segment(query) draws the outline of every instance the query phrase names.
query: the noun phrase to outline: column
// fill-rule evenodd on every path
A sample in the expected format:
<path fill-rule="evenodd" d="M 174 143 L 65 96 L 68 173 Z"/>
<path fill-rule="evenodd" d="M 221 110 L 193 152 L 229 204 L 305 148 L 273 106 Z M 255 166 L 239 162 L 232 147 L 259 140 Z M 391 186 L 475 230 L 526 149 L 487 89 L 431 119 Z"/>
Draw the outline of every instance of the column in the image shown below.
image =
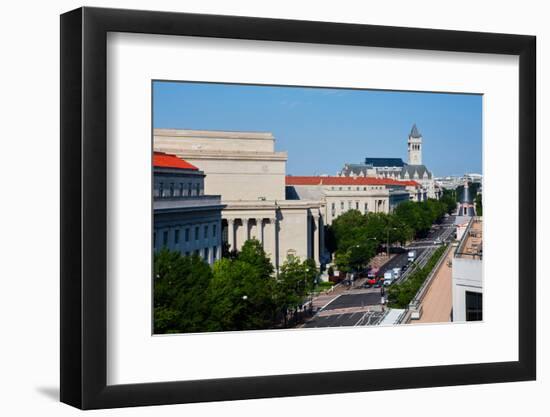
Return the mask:
<path fill-rule="evenodd" d="M 230 218 L 232 219 L 227 219 L 228 227 L 228 242 L 230 246 L 231 251 L 236 249 L 235 229 L 234 225 L 235 219 Z"/>
<path fill-rule="evenodd" d="M 271 218 L 270 217 L 269 222 L 272 226 L 273 239 L 272 250 L 271 255 L 272 253 L 272 261 L 274 266 L 277 271 L 279 267 L 278 246 L 278 240 L 277 219 L 275 218 Z"/>
<path fill-rule="evenodd" d="M 255 219 L 256 223 L 256 237 L 260 242 L 262 244 L 262 248 L 264 245 L 263 226 L 263 218 L 257 218 Z"/>
<path fill-rule="evenodd" d="M 319 214 L 317 213 L 313 213 L 312 215 L 314 222 L 314 229 L 313 250 L 313 255 L 316 265 L 319 265 L 320 242 L 319 235 Z"/>
<path fill-rule="evenodd" d="M 320 216 L 319 221 L 319 242 L 320 256 L 323 260 L 325 258 L 324 231 L 324 223 L 323 218 L 324 217 Z"/>
<path fill-rule="evenodd" d="M 250 229 L 249 218 L 242 218 L 242 221 L 244 229 L 245 237 L 244 241 L 249 240 L 250 238 Z M 244 245 L 244 242 L 243 243 Z"/>

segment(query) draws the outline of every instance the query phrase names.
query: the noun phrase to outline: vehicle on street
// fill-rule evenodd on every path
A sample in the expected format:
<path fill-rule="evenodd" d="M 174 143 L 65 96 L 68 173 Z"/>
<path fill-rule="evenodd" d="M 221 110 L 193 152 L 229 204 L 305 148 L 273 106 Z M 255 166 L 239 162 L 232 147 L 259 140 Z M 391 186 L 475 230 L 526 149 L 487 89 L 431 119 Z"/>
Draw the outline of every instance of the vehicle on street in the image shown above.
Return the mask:
<path fill-rule="evenodd" d="M 399 277 L 401 274 L 401 269 L 400 267 L 396 267 L 392 269 L 394 277 L 395 277 L 395 279 L 399 278 Z"/>
<path fill-rule="evenodd" d="M 394 273 L 392 270 L 385 272 L 383 282 L 384 286 L 387 286 L 391 285 L 394 279 L 395 278 Z"/>
<path fill-rule="evenodd" d="M 441 244 L 442 243 L 441 238 L 440 239 L 439 237 L 435 239 L 433 243 L 435 244 L 433 245 L 437 244 Z"/>
<path fill-rule="evenodd" d="M 371 286 L 376 284 L 378 280 L 374 277 L 370 278 L 367 278 L 365 285 L 369 285 Z M 369 288 L 371 287 L 366 287 Z"/>
<path fill-rule="evenodd" d="M 416 258 L 416 251 L 414 250 L 412 250 L 408 252 L 408 260 L 409 262 L 413 262 Z"/>

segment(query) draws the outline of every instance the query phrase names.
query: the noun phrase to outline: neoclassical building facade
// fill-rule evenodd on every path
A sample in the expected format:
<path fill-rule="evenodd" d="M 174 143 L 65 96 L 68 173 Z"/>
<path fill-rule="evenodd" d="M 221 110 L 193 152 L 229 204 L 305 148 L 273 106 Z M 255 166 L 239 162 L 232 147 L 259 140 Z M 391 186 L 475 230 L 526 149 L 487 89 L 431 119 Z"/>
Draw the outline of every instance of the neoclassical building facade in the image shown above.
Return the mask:
<path fill-rule="evenodd" d="M 155 252 L 165 248 L 179 252 L 185 256 L 196 254 L 211 264 L 221 257 L 222 227 L 222 212 L 223 206 L 219 195 L 204 194 L 204 182 L 205 174 L 189 162 L 170 154 L 155 152 L 153 156 L 154 175 L 153 180 L 153 194 L 154 224 L 153 245 Z"/>
<path fill-rule="evenodd" d="M 223 240 L 230 245 L 230 249 L 240 249 L 247 239 L 255 237 L 262 243 L 266 252 L 271 258 L 275 268 L 279 268 L 289 255 L 294 255 L 303 259 L 312 258 L 319 264 L 324 263 L 322 204 L 320 200 L 287 200 L 285 196 L 285 182 L 287 153 L 275 151 L 275 137 L 269 132 L 240 132 L 170 129 L 154 129 L 154 150 L 174 154 L 199 168 L 206 176 L 204 182 L 204 192 L 208 194 L 220 194 L 223 206 L 222 217 Z"/>
<path fill-rule="evenodd" d="M 408 162 L 406 163 L 400 158 L 378 158 L 366 157 L 363 164 L 357 164 L 349 163 L 345 164 L 339 175 L 344 176 L 353 176 L 387 178 L 406 181 L 414 181 L 420 184 L 423 188 L 427 198 L 439 199 L 443 192 L 436 182 L 431 171 L 422 163 L 423 138 L 415 123 L 411 129 L 407 141 Z"/>
<path fill-rule="evenodd" d="M 353 209 L 365 213 L 391 213 L 397 205 L 405 201 L 409 201 L 411 194 L 416 195 L 421 189 L 421 185 L 413 181 L 401 181 L 385 178 L 363 177 L 301 176 L 286 176 L 287 198 L 297 200 L 318 199 L 322 201 L 322 216 L 326 224 L 330 225 L 337 217 L 346 212 Z"/>

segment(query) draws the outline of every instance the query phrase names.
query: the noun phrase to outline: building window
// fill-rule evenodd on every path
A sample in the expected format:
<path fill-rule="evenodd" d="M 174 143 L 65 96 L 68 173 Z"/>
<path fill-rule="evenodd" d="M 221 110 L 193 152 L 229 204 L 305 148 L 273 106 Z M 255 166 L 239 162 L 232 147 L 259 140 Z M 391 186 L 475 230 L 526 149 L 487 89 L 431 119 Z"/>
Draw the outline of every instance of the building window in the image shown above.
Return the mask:
<path fill-rule="evenodd" d="M 348 201 L 348 209 L 351 209 L 352 207 L 352 201 Z"/>
<path fill-rule="evenodd" d="M 205 225 L 204 228 L 204 239 L 207 239 L 208 237 L 208 225 Z"/>
<path fill-rule="evenodd" d="M 164 231 L 163 234 L 163 246 L 166 247 L 167 247 L 168 243 L 168 231 Z"/>
<path fill-rule="evenodd" d="M 197 183 L 196 186 L 196 195 L 199 196 L 200 194 L 200 183 Z"/>
<path fill-rule="evenodd" d="M 159 185 L 159 197 L 162 198 L 163 196 L 163 190 L 164 186 L 162 182 L 160 182 Z"/>
<path fill-rule="evenodd" d="M 179 196 L 183 197 L 184 195 L 184 183 L 180 183 L 179 186 Z"/>
<path fill-rule="evenodd" d="M 359 203 L 357 200 L 355 206 L 356 210 L 359 210 Z"/>
<path fill-rule="evenodd" d="M 204 259 L 207 263 L 209 260 L 209 248 L 204 248 Z"/>
<path fill-rule="evenodd" d="M 332 204 L 332 211 L 335 211 L 335 206 L 336 206 L 334 202 Z"/>
<path fill-rule="evenodd" d="M 212 260 L 215 261 L 216 261 L 217 252 L 217 248 L 215 245 L 212 249 Z"/>
<path fill-rule="evenodd" d="M 192 196 L 192 184 L 190 183 L 188 183 L 188 196 Z"/>
<path fill-rule="evenodd" d="M 169 194 L 170 197 L 173 197 L 174 195 L 174 183 L 170 183 Z"/>
<path fill-rule="evenodd" d="M 368 211 L 368 203 L 365 202 L 364 205 L 364 213 L 367 213 Z"/>
<path fill-rule="evenodd" d="M 217 231 L 217 226 L 218 225 L 214 224 L 212 230 L 212 237 L 214 237 L 215 239 Z"/>
<path fill-rule="evenodd" d="M 482 321 L 482 293 L 466 291 L 465 295 L 466 299 L 466 321 Z"/>
<path fill-rule="evenodd" d="M 189 242 L 190 234 L 190 229 L 188 228 L 186 228 L 184 234 L 185 232 L 185 242 Z"/>
<path fill-rule="evenodd" d="M 200 239 L 199 235 L 200 231 L 200 230 L 199 226 L 196 226 L 195 229 L 195 239 L 196 241 Z"/>
<path fill-rule="evenodd" d="M 344 210 L 344 201 L 341 201 L 341 210 Z"/>
<path fill-rule="evenodd" d="M 180 243 L 179 242 L 180 230 L 178 229 L 175 230 L 174 238 L 174 242 L 176 245 Z"/>

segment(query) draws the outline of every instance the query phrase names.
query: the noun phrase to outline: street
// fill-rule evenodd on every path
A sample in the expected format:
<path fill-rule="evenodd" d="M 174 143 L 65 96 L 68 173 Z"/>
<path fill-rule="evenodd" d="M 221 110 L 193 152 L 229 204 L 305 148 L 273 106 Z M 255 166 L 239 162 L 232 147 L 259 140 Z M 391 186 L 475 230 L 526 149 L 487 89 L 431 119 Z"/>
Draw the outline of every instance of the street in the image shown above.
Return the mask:
<path fill-rule="evenodd" d="M 354 326 L 375 325 L 380 323 L 384 316 L 384 309 L 381 302 L 382 296 L 382 290 L 385 294 L 386 289 L 378 288 L 363 288 L 364 279 L 357 279 L 353 285 L 342 291 L 335 292 L 333 297 L 322 296 L 323 304 L 317 311 L 315 315 L 302 326 L 306 328 L 327 327 Z M 387 271 L 398 267 L 402 269 L 408 264 L 408 253 L 411 249 L 416 251 L 416 263 L 422 268 L 436 249 L 453 237 L 455 216 L 451 215 L 443 219 L 441 223 L 433 226 L 425 238 L 417 239 L 404 247 L 405 251 L 396 255 L 380 267 L 377 275 L 382 275 Z M 396 283 L 404 281 L 414 268 L 410 267 L 402 272 Z"/>

